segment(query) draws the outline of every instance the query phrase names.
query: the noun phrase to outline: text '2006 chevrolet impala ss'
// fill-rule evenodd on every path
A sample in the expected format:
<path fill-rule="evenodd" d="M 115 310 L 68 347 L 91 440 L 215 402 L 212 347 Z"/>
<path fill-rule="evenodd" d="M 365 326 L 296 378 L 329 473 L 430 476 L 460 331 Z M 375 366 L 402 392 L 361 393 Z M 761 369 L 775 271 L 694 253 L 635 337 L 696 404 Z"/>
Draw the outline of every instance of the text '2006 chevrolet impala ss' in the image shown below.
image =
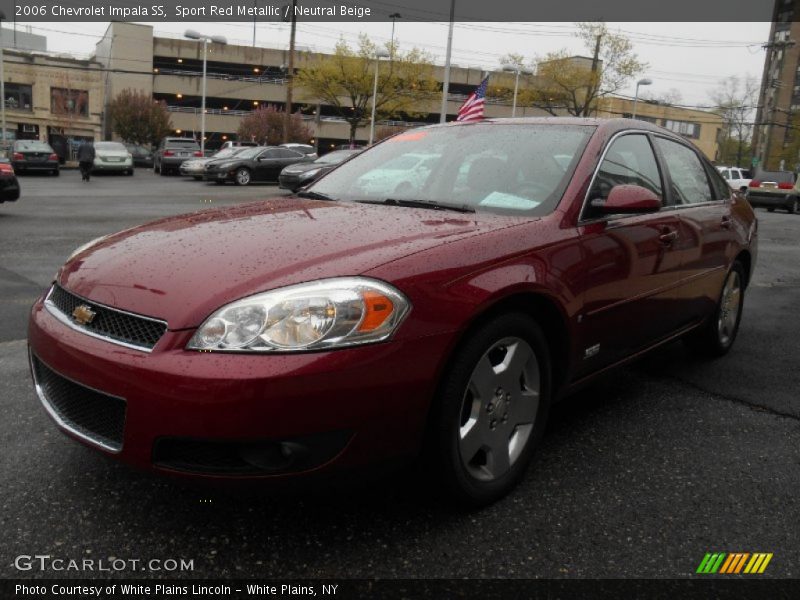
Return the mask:
<path fill-rule="evenodd" d="M 97 240 L 77 250 L 59 271 L 53 285 L 32 308 L 29 330 L 30 360 L 37 393 L 48 414 L 71 436 L 134 466 L 191 477 L 272 479 L 330 473 L 421 454 L 456 499 L 482 505 L 507 493 L 521 478 L 545 426 L 549 405 L 598 374 L 678 337 L 706 355 L 725 355 L 736 339 L 744 296 L 756 259 L 757 222 L 752 209 L 691 144 L 664 129 L 632 120 L 551 119 L 495 120 L 427 127 L 393 136 L 338 167 L 295 196 L 164 219 Z M 401 164 L 405 155 L 426 156 L 425 168 L 395 169 L 378 191 L 361 184 L 389 163 Z"/>

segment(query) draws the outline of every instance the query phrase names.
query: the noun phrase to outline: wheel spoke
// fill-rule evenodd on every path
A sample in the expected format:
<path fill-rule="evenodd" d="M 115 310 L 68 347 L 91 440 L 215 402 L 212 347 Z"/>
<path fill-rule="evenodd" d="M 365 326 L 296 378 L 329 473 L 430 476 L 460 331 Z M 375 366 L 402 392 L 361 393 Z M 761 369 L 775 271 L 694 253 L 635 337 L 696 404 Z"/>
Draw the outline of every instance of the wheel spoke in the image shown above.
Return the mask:
<path fill-rule="evenodd" d="M 470 386 L 475 394 L 483 401 L 487 402 L 493 397 L 498 381 L 498 376 L 489 358 L 487 353 L 480 359 L 473 372 L 470 382 Z"/>
<path fill-rule="evenodd" d="M 488 446 L 488 442 L 485 437 L 486 428 L 479 422 L 473 422 L 465 433 L 462 429 L 459 445 L 462 459 L 465 464 L 470 463 L 478 452 Z"/>
<path fill-rule="evenodd" d="M 494 479 L 501 476 L 510 469 L 510 464 L 509 447 L 508 438 L 504 438 L 496 441 L 495 445 L 491 447 L 489 458 L 487 465 L 487 469 Z"/>

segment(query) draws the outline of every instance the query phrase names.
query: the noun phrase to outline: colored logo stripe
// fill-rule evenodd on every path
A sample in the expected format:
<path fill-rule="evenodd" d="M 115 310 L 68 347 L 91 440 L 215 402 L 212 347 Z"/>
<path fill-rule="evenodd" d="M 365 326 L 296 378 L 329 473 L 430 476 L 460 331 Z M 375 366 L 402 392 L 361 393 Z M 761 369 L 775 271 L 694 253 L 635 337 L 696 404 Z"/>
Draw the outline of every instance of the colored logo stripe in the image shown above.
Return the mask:
<path fill-rule="evenodd" d="M 703 559 L 697 569 L 695 573 L 708 574 L 739 574 L 743 573 L 748 574 L 760 574 L 764 572 L 767 566 L 773 557 L 773 553 L 706 553 Z"/>
<path fill-rule="evenodd" d="M 773 556 L 773 553 L 754 553 L 751 559 L 744 571 L 744 573 L 763 573 L 767 566 Z"/>

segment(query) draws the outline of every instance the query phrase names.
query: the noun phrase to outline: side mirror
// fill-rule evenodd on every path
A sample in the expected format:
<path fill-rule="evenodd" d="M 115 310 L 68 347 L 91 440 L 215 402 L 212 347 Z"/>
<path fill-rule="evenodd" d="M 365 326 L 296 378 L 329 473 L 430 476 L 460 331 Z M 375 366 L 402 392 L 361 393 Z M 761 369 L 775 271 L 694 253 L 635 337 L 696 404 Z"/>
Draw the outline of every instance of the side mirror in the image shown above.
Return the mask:
<path fill-rule="evenodd" d="M 605 201 L 601 199 L 592 200 L 592 206 L 599 209 L 603 214 L 633 214 L 657 212 L 662 206 L 661 199 L 649 189 L 636 185 L 617 185 L 611 189 L 608 197 Z"/>

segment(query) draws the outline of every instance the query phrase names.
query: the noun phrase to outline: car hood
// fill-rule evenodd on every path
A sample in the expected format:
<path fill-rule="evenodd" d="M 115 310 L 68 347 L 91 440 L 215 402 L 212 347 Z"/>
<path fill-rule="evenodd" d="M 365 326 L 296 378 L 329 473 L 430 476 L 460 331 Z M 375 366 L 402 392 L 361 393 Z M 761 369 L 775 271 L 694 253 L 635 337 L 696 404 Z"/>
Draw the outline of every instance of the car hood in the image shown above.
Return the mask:
<path fill-rule="evenodd" d="M 266 201 L 168 218 L 115 234 L 73 257 L 59 272 L 59 282 L 64 288 L 93 301 L 143 315 L 165 319 L 171 329 L 195 328 L 220 306 L 246 296 L 287 285 L 329 277 L 358 275 L 387 262 L 455 240 L 519 223 L 519 218 L 482 214 L 462 214 L 414 208 L 286 198 L 277 198 Z"/>
<path fill-rule="evenodd" d="M 284 168 L 282 172 L 284 174 L 300 174 L 308 171 L 325 168 L 326 169 L 330 169 L 337 165 L 322 163 L 304 162 L 291 165 Z"/>

